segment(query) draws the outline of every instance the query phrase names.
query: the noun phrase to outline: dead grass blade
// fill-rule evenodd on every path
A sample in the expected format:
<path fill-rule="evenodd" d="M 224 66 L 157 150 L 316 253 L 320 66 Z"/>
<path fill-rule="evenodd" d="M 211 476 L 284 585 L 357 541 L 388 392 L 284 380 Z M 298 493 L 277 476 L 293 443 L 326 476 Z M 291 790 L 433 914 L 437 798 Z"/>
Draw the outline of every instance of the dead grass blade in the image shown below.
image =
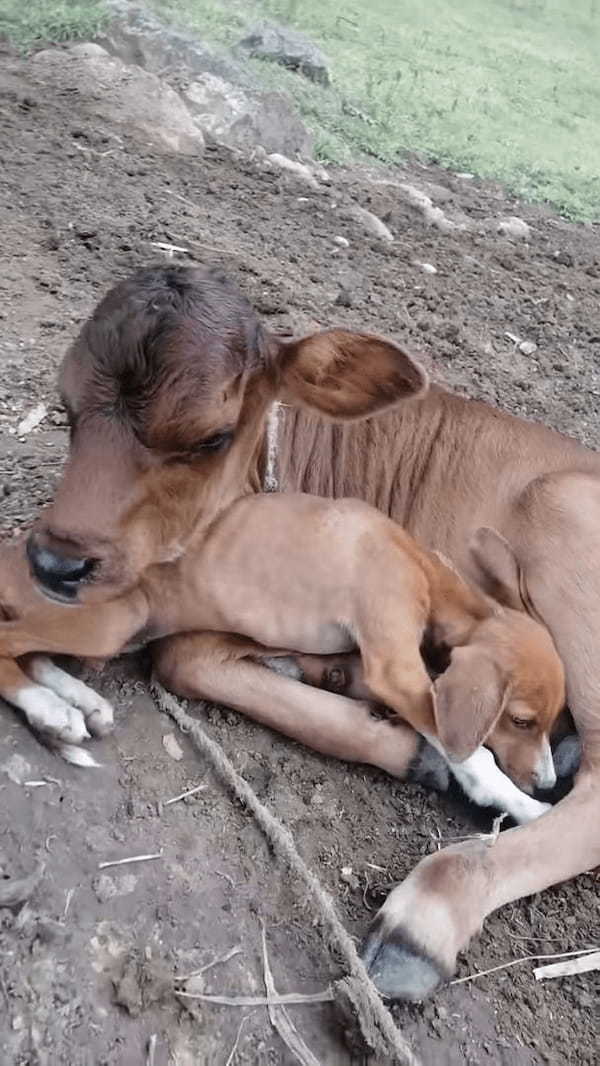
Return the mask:
<path fill-rule="evenodd" d="M 317 993 L 290 993 L 261 996 L 232 996 L 204 993 L 194 993 L 176 990 L 176 995 L 185 998 L 226 1006 L 241 1007 L 274 1006 L 319 1004 L 334 1001 L 334 996 L 331 990 Z"/>
<path fill-rule="evenodd" d="M 553 959 L 561 959 L 588 956 L 594 953 L 600 954 L 597 948 L 589 948 L 575 951 L 545 955 L 532 955 L 524 956 L 479 972 L 473 973 L 461 978 L 457 978 L 449 983 L 455 985 L 466 983 L 479 978 L 504 970 L 511 968 L 522 963 Z"/>
<path fill-rule="evenodd" d="M 304 1066 L 320 1066 L 319 1062 L 305 1043 L 295 1028 L 284 1006 L 274 1004 L 274 998 L 277 994 L 268 957 L 265 928 L 263 924 L 262 931 L 262 945 L 265 989 L 269 998 L 268 1009 L 270 1021 L 294 1057 Z"/>
<path fill-rule="evenodd" d="M 539 967 L 534 969 L 534 975 L 536 980 L 542 980 L 555 978 L 600 970 L 600 951 L 592 951 L 569 960 Z"/>
<path fill-rule="evenodd" d="M 241 1020 L 237 1032 L 234 1044 L 224 1066 L 231 1066 L 238 1048 L 243 1027 L 245 1023 L 250 1015 L 246 1015 Z"/>

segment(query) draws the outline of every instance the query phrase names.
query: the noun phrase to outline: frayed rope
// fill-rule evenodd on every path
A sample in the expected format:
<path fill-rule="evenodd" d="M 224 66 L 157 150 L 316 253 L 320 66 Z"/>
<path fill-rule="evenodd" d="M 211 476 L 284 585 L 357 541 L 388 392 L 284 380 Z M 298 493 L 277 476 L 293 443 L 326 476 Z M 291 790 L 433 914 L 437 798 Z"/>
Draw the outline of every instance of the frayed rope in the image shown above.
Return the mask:
<path fill-rule="evenodd" d="M 291 834 L 258 798 L 248 783 L 238 773 L 219 745 L 204 730 L 198 721 L 192 718 L 178 701 L 157 683 L 153 681 L 151 688 L 160 709 L 170 717 L 184 733 L 189 735 L 196 747 L 209 761 L 222 780 L 251 813 L 276 852 L 303 883 L 317 906 L 321 923 L 327 931 L 330 943 L 342 958 L 349 974 L 333 984 L 333 992 L 343 1011 L 350 1005 L 356 1016 L 365 1045 L 375 1054 L 386 1057 L 391 1066 L 419 1066 L 418 1060 L 395 1024 L 372 982 L 351 938 L 338 917 L 332 898 L 306 864 L 298 852 Z"/>

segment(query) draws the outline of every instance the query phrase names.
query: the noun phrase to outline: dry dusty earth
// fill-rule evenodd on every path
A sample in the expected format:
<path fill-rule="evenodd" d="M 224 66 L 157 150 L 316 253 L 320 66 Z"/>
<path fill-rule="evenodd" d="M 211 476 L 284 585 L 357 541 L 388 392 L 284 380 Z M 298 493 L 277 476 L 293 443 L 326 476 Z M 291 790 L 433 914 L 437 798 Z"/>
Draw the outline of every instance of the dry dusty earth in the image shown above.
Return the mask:
<path fill-rule="evenodd" d="M 0 306 L 1 532 L 25 526 L 50 494 L 67 445 L 63 417 L 54 394 L 55 370 L 65 346 L 108 285 L 159 254 L 151 243 L 167 241 L 188 248 L 187 260 L 221 263 L 234 275 L 273 327 L 298 330 L 337 322 L 396 334 L 428 357 L 438 378 L 525 416 L 539 418 L 596 446 L 600 440 L 600 228 L 570 225 L 544 210 L 508 201 L 500 189 L 415 164 L 401 175 L 421 187 L 433 182 L 437 202 L 468 217 L 472 231 L 444 234 L 430 230 L 392 187 L 372 186 L 367 169 L 335 172 L 330 184 L 313 191 L 217 149 L 198 159 L 153 154 L 148 146 L 87 118 L 85 102 L 71 86 L 50 96 L 35 80 L 30 64 L 5 53 L 0 59 L 2 173 Z M 97 682 L 118 707 L 115 736 L 95 747 L 104 767 L 85 773 L 64 765 L 40 746 L 9 707 L 0 709 L 0 875 L 19 876 L 41 859 L 46 866 L 41 886 L 21 912 L 0 910 L 0 1060 L 10 1066 L 132 1066 L 145 1063 L 147 1040 L 157 1034 L 155 1065 L 226 1064 L 244 1011 L 175 999 L 171 976 L 198 969 L 240 944 L 241 953 L 204 973 L 205 992 L 261 993 L 260 921 L 264 919 L 276 982 L 280 991 L 318 991 L 340 972 L 315 926 L 303 893 L 274 858 L 251 818 L 226 793 L 182 736 L 183 759 L 175 761 L 161 742 L 173 729 L 155 710 L 143 682 L 143 665 L 119 662 Z M 336 898 L 349 931 L 359 937 L 388 887 L 441 841 L 468 831 L 473 823 L 459 806 L 371 771 L 322 759 L 226 710 L 197 711 L 259 795 L 291 829 L 301 852 Z M 598 973 L 537 984 L 528 964 L 443 991 L 424 1005 L 393 1008 L 426 1066 L 530 1066 L 598 1063 Z M 594 873 L 506 909 L 492 918 L 459 967 L 462 975 L 528 954 L 566 950 L 599 942 L 598 877 Z M 291 1007 L 299 1030 L 323 1064 L 351 1062 L 331 1007 Z M 234 1062 L 242 1064 L 284 1064 L 292 1060 L 261 1007 L 248 1013 Z M 372 240 L 342 212 L 356 202 L 386 217 L 397 237 L 391 246 Z M 518 245 L 492 233 L 484 220 L 516 213 L 532 226 L 531 242 Z M 40 428 L 21 440 L 15 430 L 23 415 L 43 399 L 50 411 Z M 99 873 L 100 861 L 162 850 L 161 860 Z M 158 813 L 157 803 L 203 781 L 205 790 Z M 507 333 L 538 344 L 536 353 L 524 356 Z M 434 264 L 437 274 L 426 274 L 413 260 Z"/>

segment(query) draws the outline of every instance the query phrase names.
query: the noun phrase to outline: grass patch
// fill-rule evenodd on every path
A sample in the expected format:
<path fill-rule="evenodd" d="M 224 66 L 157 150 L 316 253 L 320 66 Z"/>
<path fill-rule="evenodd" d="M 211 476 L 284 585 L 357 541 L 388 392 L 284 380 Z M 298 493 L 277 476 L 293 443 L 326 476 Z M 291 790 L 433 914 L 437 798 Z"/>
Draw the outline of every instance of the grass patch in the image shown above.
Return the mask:
<path fill-rule="evenodd" d="M 513 190 L 528 199 L 548 200 L 571 218 L 600 218 L 600 83 L 597 72 L 600 49 L 600 0 L 426 0 L 301 0 L 148 0 L 158 14 L 206 40 L 234 45 L 252 22 L 265 17 L 289 22 L 307 33 L 330 57 L 333 85 L 326 90 L 274 64 L 248 61 L 265 87 L 288 90 L 315 134 L 319 158 L 326 162 L 344 162 L 367 154 L 391 163 L 413 150 L 445 165 L 503 181 Z M 103 0 L 34 0 L 26 6 L 21 0 L 0 0 L 0 29 L 24 48 L 42 40 L 94 36 L 108 17 Z"/>
<path fill-rule="evenodd" d="M 108 20 L 108 13 L 103 0 L 43 0 L 32 0 L 28 3 L 21 0 L 0 0 L 0 35 L 4 35 L 23 51 L 27 50 L 42 42 L 81 39 L 92 37 L 99 33 Z"/>
<path fill-rule="evenodd" d="M 330 56 L 334 86 L 327 92 L 271 64 L 259 64 L 262 81 L 291 92 L 304 116 L 315 130 L 321 159 L 339 162 L 365 152 L 392 163 L 408 151 L 419 151 L 445 165 L 501 180 L 525 198 L 549 200 L 570 217 L 591 218 L 600 216 L 600 81 L 597 74 L 600 51 L 600 0 L 432 0 L 370 0 L 369 4 L 342 0 L 155 0 L 152 6 L 202 36 L 233 44 L 256 17 L 281 19 L 305 31 Z"/>

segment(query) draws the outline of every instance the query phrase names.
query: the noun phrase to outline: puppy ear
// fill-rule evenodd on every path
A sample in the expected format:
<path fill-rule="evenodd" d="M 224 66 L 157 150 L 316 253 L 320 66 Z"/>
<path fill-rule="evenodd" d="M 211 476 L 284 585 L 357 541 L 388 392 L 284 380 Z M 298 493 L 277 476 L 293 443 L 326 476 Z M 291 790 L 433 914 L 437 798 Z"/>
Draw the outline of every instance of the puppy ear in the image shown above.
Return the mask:
<path fill-rule="evenodd" d="M 522 611 L 524 606 L 521 590 L 521 570 L 515 554 L 509 542 L 495 530 L 489 527 L 481 527 L 476 531 L 469 545 L 470 553 L 482 572 L 486 580 L 486 591 L 503 605 Z"/>
<path fill-rule="evenodd" d="M 474 646 L 454 648 L 452 654 L 450 666 L 435 682 L 432 689 L 435 719 L 438 738 L 450 758 L 460 763 L 468 758 L 485 740 L 497 723 L 503 711 L 507 695 L 507 684 L 500 669 L 485 649 Z"/>

